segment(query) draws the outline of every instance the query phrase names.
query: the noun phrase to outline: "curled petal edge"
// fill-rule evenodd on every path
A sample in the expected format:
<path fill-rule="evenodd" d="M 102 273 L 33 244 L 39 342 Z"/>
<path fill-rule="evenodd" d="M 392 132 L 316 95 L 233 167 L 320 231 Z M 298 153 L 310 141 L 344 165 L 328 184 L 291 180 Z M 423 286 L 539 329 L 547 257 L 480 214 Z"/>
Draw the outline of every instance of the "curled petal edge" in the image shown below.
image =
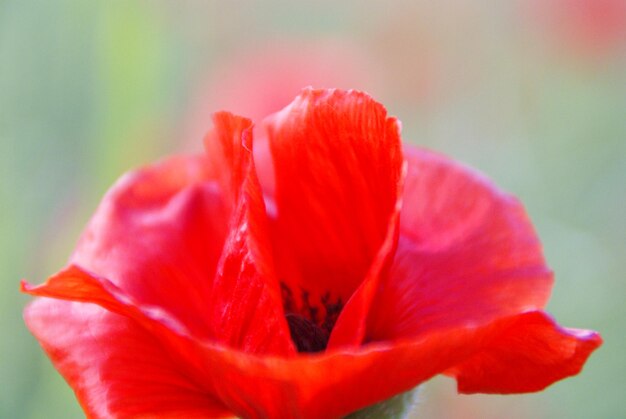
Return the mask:
<path fill-rule="evenodd" d="M 95 303 L 115 312 L 132 318 L 157 336 L 209 383 L 205 386 L 232 411 L 239 415 L 254 417 L 282 417 L 295 414 L 313 418 L 344 415 L 411 389 L 435 375 L 443 372 L 457 378 L 460 391 L 520 392 L 537 391 L 555 381 L 578 373 L 587 358 L 603 341 L 596 332 L 574 331 L 560 327 L 543 311 L 532 311 L 499 319 L 488 324 L 455 328 L 436 332 L 415 340 L 404 340 L 373 343 L 362 347 L 331 351 L 317 355 L 303 355 L 289 358 L 248 354 L 211 342 L 197 340 L 165 315 L 156 315 L 150 308 L 133 306 L 123 295 L 114 295 L 115 289 L 105 280 L 93 277 L 73 266 L 65 275 L 57 275 L 36 288 L 23 282 L 22 290 L 32 295 Z M 478 369 L 494 357 L 508 363 L 497 365 L 511 369 L 511 374 L 501 374 L 501 367 L 494 372 L 503 379 L 488 386 L 479 378 L 489 375 L 489 368 Z M 537 384 L 514 389 L 507 380 L 524 370 L 527 377 L 537 380 Z M 510 342 L 530 340 L 544 346 L 537 357 L 531 352 L 538 347 L 510 348 Z M 344 398 L 336 399 L 337 388 L 345 390 Z M 284 404 L 277 406 L 274 400 L 285 400 Z M 263 386 L 264 392 L 258 392 L 259 385 Z M 542 356 L 551 361 L 542 363 Z"/>

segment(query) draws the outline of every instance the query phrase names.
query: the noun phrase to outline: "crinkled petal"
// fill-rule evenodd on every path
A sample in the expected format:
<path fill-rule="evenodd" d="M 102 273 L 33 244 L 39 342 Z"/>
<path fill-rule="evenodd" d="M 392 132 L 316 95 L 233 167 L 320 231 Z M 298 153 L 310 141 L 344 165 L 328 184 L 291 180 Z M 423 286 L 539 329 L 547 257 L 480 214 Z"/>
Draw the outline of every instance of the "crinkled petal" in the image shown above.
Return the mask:
<path fill-rule="evenodd" d="M 57 368 L 74 390 L 87 415 L 93 418 L 129 417 L 198 418 L 230 417 L 232 413 L 200 385 L 189 378 L 156 338 L 137 325 L 132 319 L 112 313 L 96 305 L 48 299 L 38 299 L 25 310 L 25 321 Z"/>
<path fill-rule="evenodd" d="M 209 293 L 228 230 L 229 206 L 216 179 L 212 177 L 209 160 L 205 156 L 173 157 L 159 163 L 136 170 L 125 175 L 106 194 L 83 234 L 69 262 L 107 278 L 135 300 L 170 313 L 198 336 L 211 336 L 210 324 L 206 309 L 206 297 Z"/>
<path fill-rule="evenodd" d="M 230 229 L 218 267 L 217 274 L 205 303 L 211 325 L 220 341 L 247 351 L 288 355 L 295 353 L 284 314 L 279 286 L 274 269 L 263 198 L 252 158 L 252 134 L 250 121 L 227 113 L 219 113 L 214 116 L 216 137 L 213 142 L 208 137 L 207 148 L 209 154 L 218 142 L 227 156 L 226 161 L 231 165 L 222 169 L 232 172 L 231 187 L 236 203 L 230 221 Z"/>
<path fill-rule="evenodd" d="M 272 237 L 279 279 L 288 287 L 296 301 L 326 297 L 328 301 L 345 303 L 363 281 L 378 255 L 388 234 L 389 224 L 397 205 L 399 184 L 402 176 L 403 159 L 397 119 L 388 117 L 384 107 L 365 94 L 353 91 L 305 89 L 289 106 L 268 118 L 264 123 L 274 168 L 275 185 L 264 187 L 270 201 L 268 208 L 272 226 Z M 395 241 L 385 252 L 393 251 Z"/>
<path fill-rule="evenodd" d="M 472 391 L 476 382 L 464 381 L 476 376 L 476 371 L 492 361 L 501 367 L 494 370 L 495 375 L 491 382 L 488 367 L 482 376 L 485 384 L 492 384 L 502 379 L 496 388 L 503 392 L 514 387 L 516 374 L 504 371 L 517 363 L 529 371 L 518 371 L 519 376 L 536 386 L 517 387 L 515 391 L 532 391 L 551 382 L 577 373 L 587 357 L 601 342 L 599 337 L 591 332 L 573 331 L 558 328 L 543 312 L 529 312 L 502 318 L 480 325 L 438 330 L 416 339 L 374 343 L 360 348 L 287 358 L 260 356 L 229 349 L 219 345 L 197 341 L 192 337 L 179 334 L 172 327 L 164 327 L 165 319 L 152 316 L 145 308 L 134 306 L 116 297 L 104 287 L 100 288 L 99 302 L 108 301 L 108 308 L 132 318 L 155 334 L 174 356 L 193 366 L 194 377 L 200 377 L 203 388 L 208 388 L 230 410 L 241 417 L 312 418 L 338 417 L 386 399 L 416 386 L 435 375 L 444 372 L 458 377 L 462 391 Z M 52 292 L 50 287 L 30 290 L 34 295 L 46 295 L 63 298 L 73 298 L 71 289 L 64 295 Z M 509 352 L 506 347 L 517 344 L 520 349 Z M 93 292 L 89 294 L 94 299 L 97 293 Z"/>
<path fill-rule="evenodd" d="M 522 206 L 516 199 L 502 192 L 480 175 L 442 156 L 423 150 L 406 147 L 408 171 L 401 214 L 399 244 L 390 273 L 379 289 L 376 304 L 371 313 L 368 334 L 368 340 L 379 340 L 415 337 L 441 329 L 489 322 L 497 318 L 543 307 L 548 299 L 553 281 L 551 271 L 545 264 L 540 243 Z"/>
<path fill-rule="evenodd" d="M 71 260 L 72 264 L 108 280 L 135 303 L 167 313 L 190 333 L 202 339 L 215 339 L 247 351 L 288 354 L 294 352 L 283 312 L 278 285 L 273 269 L 267 232 L 265 209 L 251 159 L 252 135 L 250 121 L 227 113 L 219 113 L 214 118 L 215 129 L 206 138 L 207 156 L 175 158 L 131 173 L 122 178 L 105 197 L 84 234 Z"/>
<path fill-rule="evenodd" d="M 603 341 L 595 331 L 562 328 L 543 312 L 531 312 L 513 319 L 507 329 L 503 330 L 497 338 L 487 343 L 483 349 L 474 356 L 446 372 L 457 379 L 459 393 L 519 393 L 539 391 L 556 381 L 579 373 L 588 357 Z"/>
<path fill-rule="evenodd" d="M 204 141 L 209 170 L 213 178 L 218 180 L 225 194 L 229 197 L 228 201 L 232 206 L 237 203 L 240 190 L 248 173 L 249 163 L 253 138 L 252 127 L 252 120 L 223 111 L 213 114 L 213 127 L 206 135 Z"/>

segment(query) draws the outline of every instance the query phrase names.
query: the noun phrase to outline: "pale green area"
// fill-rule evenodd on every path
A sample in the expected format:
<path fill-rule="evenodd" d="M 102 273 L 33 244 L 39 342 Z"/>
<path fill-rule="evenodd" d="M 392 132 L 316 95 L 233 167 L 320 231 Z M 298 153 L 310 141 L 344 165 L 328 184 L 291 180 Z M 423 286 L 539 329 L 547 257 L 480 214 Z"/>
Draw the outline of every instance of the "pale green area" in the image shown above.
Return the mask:
<path fill-rule="evenodd" d="M 342 2 L 81 1 L 77 0 L 35 1 L 0 0 L 0 321 L 0 418 L 78 418 L 83 416 L 72 394 L 23 325 L 21 311 L 28 299 L 17 292 L 20 277 L 38 283 L 63 266 L 80 231 L 108 186 L 124 171 L 177 150 L 201 147 L 183 142 L 183 131 L 198 88 L 233 53 L 264 48 L 281 39 L 306 42 L 334 39 L 349 42 L 371 58 L 371 67 L 362 70 L 373 73 L 378 84 L 366 87 L 403 121 L 405 139 L 446 153 L 488 174 L 496 183 L 522 198 L 544 244 L 547 259 L 558 276 L 549 309 L 563 325 L 600 330 L 606 344 L 592 356 L 581 376 L 561 382 L 538 394 L 517 396 L 456 396 L 450 379 L 437 379 L 421 388 L 416 418 L 607 418 L 626 417 L 625 304 L 626 282 L 626 55 L 623 48 L 600 56 L 581 56 L 564 52 L 522 23 L 512 2 L 483 2 L 457 8 L 455 2 L 398 2 L 393 8 L 385 2 Z M 420 78 L 428 67 L 432 93 L 424 94 L 411 82 Z"/>
<path fill-rule="evenodd" d="M 346 419 L 407 419 L 416 409 L 419 390 L 416 387 L 416 389 L 403 393 L 397 395 L 391 398 L 360 410 L 349 415 Z"/>

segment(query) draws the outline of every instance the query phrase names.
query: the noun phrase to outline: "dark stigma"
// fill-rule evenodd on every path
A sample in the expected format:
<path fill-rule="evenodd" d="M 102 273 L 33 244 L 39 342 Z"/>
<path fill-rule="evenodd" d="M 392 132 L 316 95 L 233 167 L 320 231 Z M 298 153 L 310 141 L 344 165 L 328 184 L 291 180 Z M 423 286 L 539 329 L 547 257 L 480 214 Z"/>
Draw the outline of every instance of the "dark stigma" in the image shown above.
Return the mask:
<path fill-rule="evenodd" d="M 291 337 L 297 348 L 298 352 L 304 352 L 311 353 L 323 351 L 326 347 L 328 339 L 327 333 L 320 327 L 308 319 L 298 314 L 290 313 L 285 316 L 289 326 Z"/>

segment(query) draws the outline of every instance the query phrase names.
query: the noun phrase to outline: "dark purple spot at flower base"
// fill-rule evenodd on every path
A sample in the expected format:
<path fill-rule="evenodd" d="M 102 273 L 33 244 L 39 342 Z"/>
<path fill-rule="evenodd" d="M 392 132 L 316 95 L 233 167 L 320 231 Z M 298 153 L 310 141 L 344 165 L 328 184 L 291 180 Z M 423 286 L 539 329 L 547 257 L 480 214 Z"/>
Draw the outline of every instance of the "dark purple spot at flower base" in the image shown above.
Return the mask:
<path fill-rule="evenodd" d="M 286 315 L 292 339 L 297 348 L 298 352 L 307 352 L 311 353 L 323 351 L 326 347 L 328 339 L 327 333 L 320 327 L 306 318 L 297 314 L 291 313 Z"/>

